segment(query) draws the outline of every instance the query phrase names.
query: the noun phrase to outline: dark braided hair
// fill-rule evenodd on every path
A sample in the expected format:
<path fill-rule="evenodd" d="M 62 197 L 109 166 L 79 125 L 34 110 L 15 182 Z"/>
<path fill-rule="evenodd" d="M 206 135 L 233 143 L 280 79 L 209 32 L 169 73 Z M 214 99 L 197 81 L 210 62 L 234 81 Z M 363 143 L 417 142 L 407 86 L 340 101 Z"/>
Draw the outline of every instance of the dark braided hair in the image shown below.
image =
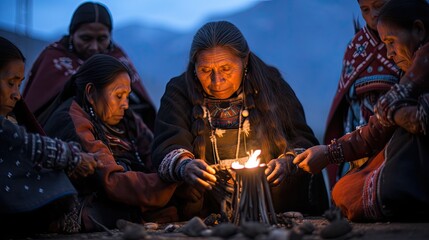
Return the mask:
<path fill-rule="evenodd" d="M 292 103 L 287 98 L 288 95 L 285 83 L 280 73 L 276 68 L 266 65 L 261 59 L 251 52 L 246 40 L 241 32 L 236 26 L 229 22 L 225 21 L 220 21 L 216 22 L 210 22 L 201 27 L 194 36 L 190 52 L 190 60 L 187 69 L 186 76 L 188 89 L 193 106 L 193 114 L 192 133 L 196 136 L 193 143 L 194 153 L 198 159 L 205 159 L 206 146 L 203 132 L 209 127 L 204 120 L 204 112 L 202 108 L 204 99 L 203 89 L 195 73 L 195 68 L 196 60 L 201 51 L 207 50 L 216 47 L 226 47 L 243 61 L 244 74 L 242 82 L 242 88 L 244 92 L 244 104 L 249 112 L 249 122 L 256 132 L 256 138 L 261 139 L 263 159 L 270 159 L 279 155 L 284 152 L 287 146 L 287 139 L 292 139 L 295 135 L 288 110 Z M 280 112 L 277 100 L 283 98 L 285 101 L 281 103 L 286 105 Z"/>
<path fill-rule="evenodd" d="M 90 118 L 93 123 L 96 132 L 95 136 L 109 147 L 109 143 L 102 128 L 102 122 L 96 114 L 90 114 L 90 108 L 92 107 L 85 93 L 85 89 L 88 84 L 92 84 L 97 95 L 100 94 L 106 86 L 112 83 L 119 74 L 125 72 L 130 75 L 130 71 L 128 67 L 117 59 L 111 56 L 103 54 L 95 54 L 85 61 L 83 64 L 65 85 L 64 89 L 59 95 L 55 101 L 55 106 L 49 106 L 54 109 L 58 107 L 62 102 L 74 96 L 76 101 L 90 116 Z M 124 117 L 132 116 L 132 114 L 126 109 Z M 129 124 L 130 128 L 135 126 L 135 124 Z M 130 132 L 135 132 L 134 129 L 130 129 Z"/>

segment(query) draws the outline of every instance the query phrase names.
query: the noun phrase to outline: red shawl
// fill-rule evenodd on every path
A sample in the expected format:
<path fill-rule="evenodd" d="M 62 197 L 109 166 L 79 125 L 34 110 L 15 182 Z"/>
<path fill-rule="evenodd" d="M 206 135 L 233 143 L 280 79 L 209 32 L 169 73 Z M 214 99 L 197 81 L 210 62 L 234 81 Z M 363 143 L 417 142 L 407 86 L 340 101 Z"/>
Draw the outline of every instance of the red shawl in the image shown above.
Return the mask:
<path fill-rule="evenodd" d="M 23 96 L 27 103 L 30 110 L 37 116 L 45 110 L 47 106 L 51 103 L 57 94 L 61 92 L 65 84 L 68 80 L 84 62 L 73 52 L 69 51 L 66 47 L 68 37 L 66 36 L 59 41 L 51 44 L 45 48 L 34 63 L 30 72 L 28 81 L 23 92 Z M 115 45 L 107 54 L 115 57 L 129 66 L 132 72 L 132 90 L 138 96 L 140 101 L 148 106 L 140 114 L 149 128 L 153 129 L 154 120 L 156 112 L 154 105 L 142 83 L 141 79 L 131 61 L 119 46 Z"/>
<path fill-rule="evenodd" d="M 390 78 L 394 78 L 399 79 L 399 70 L 392 60 L 386 59 L 387 54 L 385 46 L 377 37 L 373 35 L 365 25 L 355 36 L 348 46 L 343 59 L 343 66 L 341 75 L 336 94 L 329 112 L 324 139 L 324 143 L 329 143 L 331 139 L 341 137 L 344 133 L 343 122 L 348 106 L 348 104 L 345 98 L 351 86 L 357 81 L 370 76 L 378 80 L 378 82 L 368 85 L 364 85 L 356 89 L 357 94 L 361 94 L 367 92 L 377 90 L 388 90 L 392 86 L 391 82 L 384 80 Z M 369 116 L 366 117 L 368 121 Z"/>
<path fill-rule="evenodd" d="M 339 83 L 328 117 L 327 122 L 324 139 L 324 144 L 329 144 L 332 139 L 340 137 L 344 135 L 344 120 L 349 106 L 346 97 L 351 87 L 355 84 L 356 95 L 359 95 L 373 91 L 388 90 L 392 86 L 394 82 L 398 82 L 400 73 L 398 68 L 393 61 L 386 58 L 387 54 L 385 45 L 381 42 L 379 38 L 365 26 L 357 33 L 347 47 L 343 60 L 343 65 Z M 331 180 L 331 184 L 335 183 L 335 168 L 333 164 L 328 170 Z M 363 112 L 367 121 L 372 113 Z M 367 83 L 370 78 L 370 84 Z"/>

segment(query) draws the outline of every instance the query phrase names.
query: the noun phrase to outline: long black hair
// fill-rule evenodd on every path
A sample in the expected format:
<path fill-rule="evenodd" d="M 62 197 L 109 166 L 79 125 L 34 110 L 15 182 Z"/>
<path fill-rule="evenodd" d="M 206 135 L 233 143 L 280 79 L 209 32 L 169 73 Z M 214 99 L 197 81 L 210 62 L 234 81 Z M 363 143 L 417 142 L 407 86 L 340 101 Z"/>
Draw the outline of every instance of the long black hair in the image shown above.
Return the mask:
<path fill-rule="evenodd" d="M 199 52 L 216 47 L 226 47 L 243 61 L 243 77 L 242 88 L 244 92 L 244 104 L 249 112 L 249 121 L 256 131 L 256 137 L 261 140 L 263 159 L 270 159 L 274 156 L 276 157 L 285 151 L 287 147 L 287 140 L 295 138 L 296 134 L 292 126 L 291 115 L 288 111 L 289 107 L 296 103 L 291 102 L 288 96 L 295 96 L 276 68 L 267 65 L 251 51 L 246 40 L 240 30 L 232 23 L 225 21 L 220 21 L 216 22 L 210 22 L 201 27 L 194 36 L 189 56 L 190 58 L 186 73 L 187 84 L 193 106 L 192 112 L 193 116 L 192 132 L 196 137 L 193 143 L 194 153 L 197 158 L 205 159 L 206 145 L 203 132 L 209 127 L 205 124 L 203 105 L 204 98 L 203 89 L 195 73 L 195 65 Z M 282 103 L 278 103 L 278 99 L 283 99 Z M 286 105 L 280 108 L 279 104 Z"/>
<path fill-rule="evenodd" d="M 25 58 L 21 51 L 12 42 L 5 38 L 0 36 L 0 69 L 2 69 L 10 62 L 14 60 L 22 60 L 25 64 Z"/>
<path fill-rule="evenodd" d="M 112 83 L 120 73 L 127 73 L 131 76 L 129 68 L 124 64 L 114 57 L 103 54 L 95 54 L 86 60 L 72 77 L 68 80 L 60 94 L 56 98 L 45 113 L 48 115 L 52 114 L 62 103 L 71 98 L 74 98 L 77 103 L 87 112 L 95 128 L 97 138 L 101 140 L 108 146 L 110 146 L 101 127 L 102 122 L 93 110 L 91 105 L 86 95 L 85 90 L 88 84 L 92 85 L 96 94 L 100 94 L 106 86 Z M 134 119 L 133 114 L 128 110 L 126 110 L 124 118 L 128 117 L 128 119 Z M 135 124 L 130 124 L 131 128 Z M 50 118 L 46 115 L 46 119 Z"/>
<path fill-rule="evenodd" d="M 403 29 L 412 29 L 415 20 L 421 20 L 423 23 L 426 30 L 429 30 L 429 3 L 425 0 L 390 0 L 384 5 L 379 14 L 378 21 L 382 21 L 384 23 L 390 24 Z"/>
<path fill-rule="evenodd" d="M 38 133 L 42 135 L 46 135 L 34 116 L 28 108 L 21 96 L 21 98 L 17 101 L 12 113 L 14 114 L 16 119 L 20 125 L 25 125 L 27 132 Z M 15 60 L 19 60 L 25 63 L 25 57 L 17 46 L 7 39 L 0 36 L 0 71 L 2 71 L 6 65 Z"/>

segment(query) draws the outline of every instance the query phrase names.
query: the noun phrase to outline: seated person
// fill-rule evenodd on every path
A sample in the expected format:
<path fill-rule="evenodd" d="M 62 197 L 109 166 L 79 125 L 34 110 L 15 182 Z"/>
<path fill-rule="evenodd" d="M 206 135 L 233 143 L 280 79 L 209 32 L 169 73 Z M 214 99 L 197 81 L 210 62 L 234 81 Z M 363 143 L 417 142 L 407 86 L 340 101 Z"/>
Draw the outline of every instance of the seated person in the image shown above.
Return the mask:
<path fill-rule="evenodd" d="M 20 233 L 25 234 L 39 232 L 78 232 L 80 228 L 78 218 L 78 206 L 75 201 L 76 191 L 67 176 L 84 178 L 93 173 L 98 164 L 92 156 L 81 152 L 78 144 L 71 142 L 67 143 L 57 139 L 53 139 L 45 136 L 43 131 L 25 104 L 20 95 L 19 88 L 24 78 L 24 63 L 25 59 L 20 50 L 12 43 L 4 38 L 0 37 L 0 186 L 1 190 L 0 199 L 0 214 L 3 218 L 2 225 L 2 236 Z"/>
<path fill-rule="evenodd" d="M 130 106 L 145 122 L 152 131 L 156 112 L 155 108 L 146 91 L 138 74 L 131 61 L 125 53 L 112 39 L 112 19 L 108 10 L 104 5 L 93 2 L 85 2 L 77 8 L 72 17 L 69 28 L 69 35 L 63 37 L 58 41 L 51 44 L 41 53 L 33 65 L 23 92 L 23 96 L 32 112 L 36 115 L 42 125 L 49 116 L 45 112 L 46 108 L 51 104 L 56 95 L 60 92 L 71 75 L 73 75 L 86 59 L 97 53 L 104 53 L 115 57 L 125 64 L 130 68 L 130 73 L 132 92 L 130 95 Z"/>
<path fill-rule="evenodd" d="M 364 157 L 369 157 L 368 163 L 352 171 L 346 175 L 334 186 L 332 194 L 334 202 L 351 221 L 427 221 L 429 217 L 429 161 L 429 136 L 428 132 L 429 122 L 429 60 L 429 4 L 424 0 L 390 0 L 380 11 L 377 27 L 381 40 L 386 44 L 388 57 L 393 59 L 396 63 L 405 73 L 399 84 L 395 84 L 387 93 L 380 98 L 375 106 L 375 116 L 371 117 L 367 125 L 337 140 L 333 140 L 331 144 L 312 147 L 295 158 L 294 162 L 301 168 L 312 173 L 316 173 L 329 164 L 355 160 Z"/>
<path fill-rule="evenodd" d="M 131 76 L 128 67 L 112 56 L 101 54 L 96 54 L 88 59 L 71 78 L 60 95 L 56 99 L 50 108 L 51 116 L 46 123 L 45 128 L 48 135 L 80 143 L 84 151 L 94 154 L 103 166 L 97 169 L 93 177 L 89 179 L 77 179 L 73 182 L 77 188 L 84 205 L 83 210 L 83 226 L 85 231 L 99 230 L 98 222 L 109 228 L 114 228 L 117 219 L 124 219 L 135 222 L 149 221 L 166 222 L 177 220 L 176 212 L 174 207 L 164 209 L 160 213 L 159 209 L 166 206 L 176 188 L 176 184 L 166 183 L 161 180 L 151 166 L 151 149 L 153 138 L 152 132 L 145 124 L 129 107 L 129 97 L 131 90 Z"/>
<path fill-rule="evenodd" d="M 321 214 L 328 206 L 327 196 L 323 179 L 321 174 L 311 175 L 297 169 L 292 163 L 297 148 L 307 148 L 318 143 L 312 131 L 306 122 L 302 106 L 291 88 L 277 69 L 266 64 L 250 50 L 246 40 L 238 28 L 228 21 L 208 22 L 198 30 L 193 39 L 188 66 L 184 73 L 170 80 L 162 99 L 156 122 L 153 161 L 162 179 L 169 182 L 185 182 L 188 187 L 187 195 L 193 197 L 193 205 L 188 202 L 183 203 L 182 218 L 188 218 L 197 214 L 203 217 L 213 213 L 224 213 L 231 221 L 233 209 L 231 201 L 232 180 L 228 170 L 232 161 L 245 161 L 252 150 L 262 149 L 260 157 L 267 165 L 266 174 L 267 180 L 271 185 L 273 204 L 276 212 L 297 211 L 313 214 Z"/>
<path fill-rule="evenodd" d="M 381 95 L 385 94 L 394 84 L 399 82 L 401 72 L 392 59 L 387 59 L 387 54 L 386 47 L 379 37 L 377 30 L 377 18 L 380 10 L 388 0 L 357 0 L 365 25 L 355 35 L 348 45 L 344 55 L 342 68 L 337 90 L 330 108 L 326 124 L 324 139 L 324 144 L 329 144 L 331 139 L 340 137 L 367 123 L 370 116 L 374 114 L 373 110 L 374 106 Z M 343 163 L 339 165 L 329 165 L 327 169 L 330 180 L 331 186 L 349 170 L 352 168 L 361 166 L 368 158 L 364 158 L 355 161 Z"/>

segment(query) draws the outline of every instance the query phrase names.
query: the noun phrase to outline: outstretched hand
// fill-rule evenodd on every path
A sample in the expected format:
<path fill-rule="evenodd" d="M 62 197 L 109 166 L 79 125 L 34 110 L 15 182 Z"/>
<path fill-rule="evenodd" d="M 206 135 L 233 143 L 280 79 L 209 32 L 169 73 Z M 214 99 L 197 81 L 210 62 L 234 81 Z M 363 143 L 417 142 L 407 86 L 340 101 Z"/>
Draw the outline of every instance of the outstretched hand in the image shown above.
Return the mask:
<path fill-rule="evenodd" d="M 195 159 L 186 164 L 183 176 L 184 181 L 189 184 L 193 186 L 202 192 L 205 190 L 211 190 L 213 185 L 216 183 L 216 179 L 215 175 L 216 171 L 203 160 L 199 159 Z"/>
<path fill-rule="evenodd" d="M 298 167 L 312 174 L 314 174 L 318 173 L 329 164 L 329 162 L 328 158 L 326 158 L 325 154 L 328 150 L 326 145 L 317 145 L 319 146 L 314 146 L 308 149 L 302 153 L 296 156 L 294 160 L 293 159 L 293 163 L 298 165 Z"/>
<path fill-rule="evenodd" d="M 296 168 L 292 163 L 293 160 L 292 157 L 286 156 L 287 157 L 277 159 L 273 159 L 267 164 L 267 168 L 265 171 L 265 175 L 267 176 L 267 180 L 270 185 L 275 186 L 279 185 L 284 179 L 285 179 L 286 175 L 291 174 L 295 169 Z"/>

